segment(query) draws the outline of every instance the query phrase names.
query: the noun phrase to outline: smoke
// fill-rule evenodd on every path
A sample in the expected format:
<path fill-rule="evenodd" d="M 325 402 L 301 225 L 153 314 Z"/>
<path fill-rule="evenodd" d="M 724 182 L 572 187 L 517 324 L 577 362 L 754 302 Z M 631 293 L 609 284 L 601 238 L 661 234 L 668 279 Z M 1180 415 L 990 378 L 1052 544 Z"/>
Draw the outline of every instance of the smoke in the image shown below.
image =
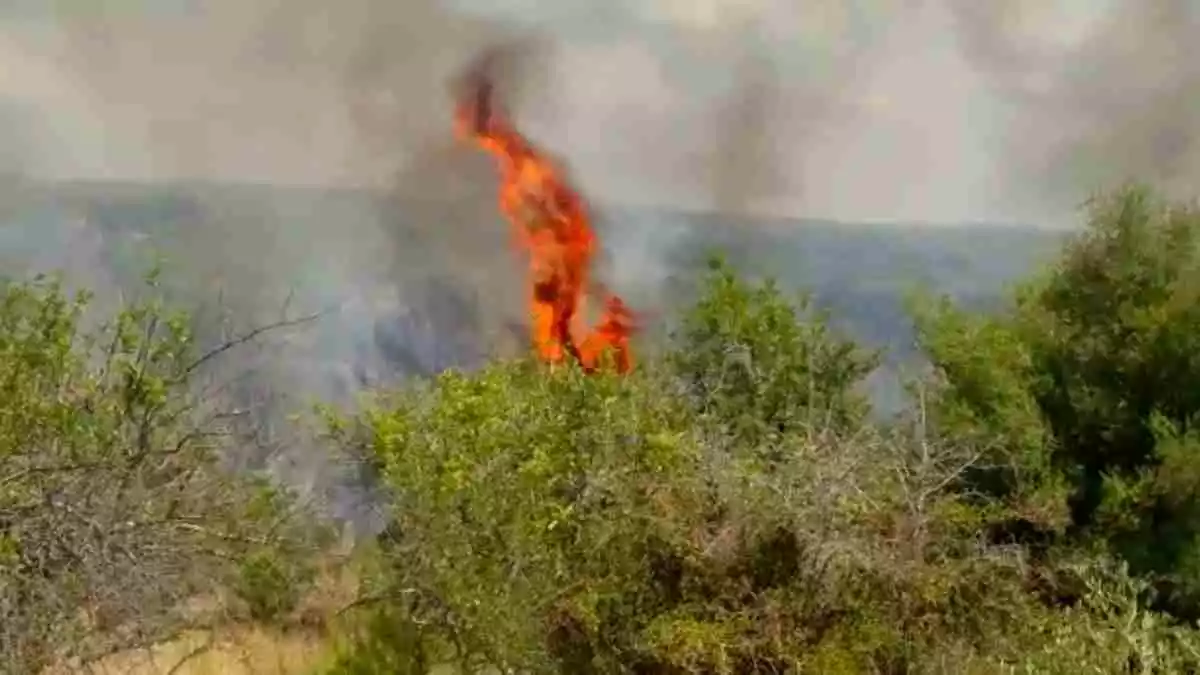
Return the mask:
<path fill-rule="evenodd" d="M 715 210 L 722 213 L 737 214 L 751 210 L 757 201 L 771 196 L 787 185 L 780 174 L 777 158 L 773 156 L 772 141 L 780 123 L 778 118 L 780 89 L 779 77 L 771 64 L 760 57 L 747 56 L 737 65 L 735 91 L 717 107 L 714 116 L 714 133 L 710 159 L 700 164 L 712 172 L 710 189 Z"/>
<path fill-rule="evenodd" d="M 41 175 L 219 179 L 291 184 L 386 185 L 401 179 L 443 195 L 485 168 L 446 138 L 446 81 L 477 49 L 527 33 L 560 46 L 521 60 L 519 121 L 539 140 L 569 157 L 586 192 L 599 200 L 823 217 L 899 221 L 1042 220 L 1074 206 L 1094 187 L 1134 174 L 1173 188 L 1194 183 L 1195 59 L 1188 59 L 1184 39 L 1196 31 L 1195 8 L 1186 0 L 1119 0 L 983 3 L 958 0 L 755 1 L 555 3 L 478 2 L 352 0 L 339 4 L 263 0 L 214 6 L 128 1 L 106 2 L 25 6 L 25 15 L 0 20 L 0 55 L 14 67 L 0 82 L 0 105 L 23 131 L 12 140 L 38 147 L 10 150 L 0 142 L 0 159 Z M 425 160 L 454 171 L 410 169 Z"/>
<path fill-rule="evenodd" d="M 993 89 L 1002 95 L 1011 120 L 1004 149 L 995 159 L 1004 192 L 1019 197 L 1030 211 L 1060 213 L 1073 208 L 1089 194 L 1129 180 L 1147 181 L 1176 198 L 1194 198 L 1200 174 L 1200 65 L 1190 53 L 1190 44 L 1200 32 L 1200 6 L 1191 0 L 1114 0 L 1079 4 L 1069 21 L 1039 13 L 1032 3 L 980 3 L 957 0 L 951 2 L 965 57 Z"/>
<path fill-rule="evenodd" d="M 1151 182 L 1176 198 L 1194 196 L 1200 173 L 1200 64 L 1189 52 L 1190 39 L 1200 33 L 1200 5 L 1190 0 L 1021 0 L 999 3 L 947 0 L 825 2 L 761 1 L 742 3 L 715 1 L 698 3 L 640 2 L 654 47 L 615 42 L 604 58 L 594 52 L 575 76 L 593 86 L 614 81 L 604 113 L 610 135 L 586 134 L 584 127 L 601 115 L 574 110 L 572 127 L 556 136 L 572 146 L 580 174 L 602 191 L 639 197 L 639 186 L 648 186 L 662 203 L 689 204 L 735 213 L 764 213 L 897 222 L 1024 222 L 1045 225 L 1077 224 L 1079 204 L 1093 192 L 1132 178 Z M 628 64 L 609 77 L 587 75 L 612 62 Z M 606 147 L 576 147 L 583 136 L 605 138 Z M 614 165 L 630 169 L 615 177 Z"/>
<path fill-rule="evenodd" d="M 366 384 L 478 361 L 492 351 L 518 349 L 524 341 L 523 271 L 495 202 L 495 175 L 487 157 L 452 138 L 450 82 L 486 48 L 507 47 L 500 82 L 517 124 L 543 147 L 560 154 L 601 221 L 608 203 L 714 210 L 731 222 L 751 213 L 896 221 L 1055 220 L 1099 184 L 1135 175 L 1181 192 L 1195 187 L 1200 169 L 1200 61 L 1189 58 L 1184 38 L 1198 34 L 1197 11 L 1189 0 L 1132 0 L 984 3 L 967 0 L 704 0 L 626 0 L 542 3 L 420 0 L 250 0 L 210 3 L 97 0 L 91 2 L 18 3 L 0 10 L 0 190 L 4 270 L 58 266 L 102 294 L 129 286 L 112 268 L 146 263 L 126 242 L 144 237 L 166 252 L 179 295 L 222 307 L 231 318 L 209 321 L 210 338 L 275 320 L 286 301 L 292 315 L 327 310 L 325 318 L 228 367 L 260 372 L 252 399 L 283 391 L 292 397 L 262 405 L 281 412 L 318 399 L 350 404 Z M 609 252 L 606 279 L 636 306 L 653 303 L 669 273 L 664 263 L 689 232 L 625 210 L 600 239 Z M 297 440 L 283 439 L 284 473 L 300 485 L 326 482 L 327 463 Z M 37 181 L 80 178 L 157 183 L 141 192 L 124 185 L 63 189 L 48 198 Z M 1066 7 L 1057 17 L 1039 8 Z"/>
<path fill-rule="evenodd" d="M 62 269 L 73 284 L 88 286 L 102 298 L 119 298 L 151 262 L 149 247 L 166 256 L 168 291 L 185 304 L 198 305 L 198 336 L 208 345 L 284 318 L 322 312 L 316 322 L 268 335 L 266 345 L 231 351 L 212 378 L 237 383 L 220 391 L 253 412 L 252 429 L 261 445 L 233 459 L 242 466 L 263 467 L 316 498 L 328 499 L 334 514 L 360 521 L 368 519 L 360 494 L 346 491 L 343 470 L 284 420 L 318 401 L 353 406 L 366 385 L 478 362 L 498 345 L 489 334 L 511 329 L 495 317 L 515 318 L 517 301 L 492 291 L 518 285 L 494 277 L 506 273 L 495 241 L 506 231 L 495 212 L 491 168 L 451 141 L 447 79 L 482 47 L 510 39 L 517 31 L 500 22 L 460 16 L 433 0 L 348 0 L 335 6 L 313 0 L 258 0 L 214 5 L 121 2 L 0 10 L 0 56 L 16 66 L 0 79 L 0 112 L 9 123 L 0 139 L 0 171 L 8 175 L 3 231 L 4 273 Z M 536 86 L 536 73 L 528 70 L 513 83 Z M 110 181 L 102 184 L 43 183 L 81 178 Z"/>

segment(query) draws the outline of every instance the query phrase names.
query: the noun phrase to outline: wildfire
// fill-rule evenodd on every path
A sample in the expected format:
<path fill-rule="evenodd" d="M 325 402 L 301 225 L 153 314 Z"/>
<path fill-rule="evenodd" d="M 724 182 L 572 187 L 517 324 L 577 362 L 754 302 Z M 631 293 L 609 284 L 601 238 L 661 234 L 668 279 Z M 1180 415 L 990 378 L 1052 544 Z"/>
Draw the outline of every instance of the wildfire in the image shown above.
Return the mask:
<path fill-rule="evenodd" d="M 589 270 L 597 244 L 584 199 L 568 184 L 559 168 L 515 128 L 496 103 L 492 81 L 485 75 L 476 72 L 468 81 L 457 102 L 455 123 L 458 134 L 494 156 L 500 176 L 499 208 L 512 225 L 517 247 L 528 255 L 530 268 L 529 295 L 532 341 L 536 353 L 543 360 L 554 364 L 569 356 L 590 373 L 596 369 L 604 352 L 611 352 L 617 372 L 627 372 L 634 366 L 629 339 L 635 327 L 632 313 L 620 298 L 589 285 Z M 578 336 L 585 298 L 594 291 L 605 297 L 603 314 L 597 325 L 580 340 Z"/>

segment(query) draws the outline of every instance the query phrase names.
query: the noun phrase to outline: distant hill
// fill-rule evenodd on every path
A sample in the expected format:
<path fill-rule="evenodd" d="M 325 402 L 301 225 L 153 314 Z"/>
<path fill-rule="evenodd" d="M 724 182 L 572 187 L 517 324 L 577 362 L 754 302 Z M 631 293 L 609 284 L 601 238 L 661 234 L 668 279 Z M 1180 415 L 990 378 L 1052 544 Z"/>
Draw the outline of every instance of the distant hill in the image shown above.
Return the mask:
<path fill-rule="evenodd" d="M 811 293 L 817 306 L 829 311 L 835 326 L 867 346 L 884 350 L 884 365 L 869 383 L 878 409 L 893 412 L 904 404 L 900 369 L 920 363 L 914 346 L 910 319 L 904 308 L 905 294 L 918 288 L 950 296 L 963 305 L 990 312 L 1002 306 L 1006 286 L 1019 280 L 1053 257 L 1064 240 L 1064 232 L 1019 225 L 874 225 L 798 219 L 734 219 L 715 215 L 661 212 L 614 212 L 610 221 L 610 245 L 622 249 L 623 241 L 642 242 L 642 247 L 663 251 L 670 261 L 670 278 L 679 294 L 674 302 L 684 302 L 689 285 L 700 273 L 709 252 L 721 252 L 744 276 L 774 278 L 784 290 Z"/>
<path fill-rule="evenodd" d="M 906 291 L 918 287 L 949 295 L 966 304 L 982 308 L 995 307 L 1005 286 L 1027 274 L 1055 253 L 1063 240 L 1062 232 L 1017 225 L 986 225 L 952 226 L 919 224 L 883 225 L 795 219 L 733 219 L 711 215 L 663 212 L 651 213 L 619 213 L 609 222 L 619 246 L 622 238 L 654 237 L 636 232 L 662 227 L 668 235 L 658 245 L 668 249 L 673 273 L 685 278 L 702 265 L 708 251 L 721 251 L 745 275 L 776 278 L 787 289 L 808 291 L 857 337 L 879 346 L 900 346 L 904 336 L 901 301 Z"/>
<path fill-rule="evenodd" d="M 505 227 L 489 203 L 433 204 L 362 191 L 246 185 L 183 184 L 67 183 L 8 186 L 1 196 L 0 273 L 15 274 L 66 266 L 83 283 L 129 287 L 146 268 L 150 247 L 169 253 L 177 291 L 196 301 L 211 300 L 221 285 L 224 301 L 255 315 L 291 291 L 298 305 L 318 306 L 358 301 L 358 315 L 346 314 L 318 339 L 325 359 L 353 361 L 372 351 L 382 355 L 383 376 L 436 370 L 453 364 L 470 365 L 487 352 L 497 330 L 511 342 L 521 340 L 514 315 L 496 309 L 519 301 L 520 289 L 513 272 Z M 901 303 L 905 292 L 918 284 L 983 309 L 996 306 L 1004 285 L 1023 275 L 1057 249 L 1062 233 L 1016 225 L 871 225 L 795 219 L 744 218 L 653 209 L 599 208 L 597 226 L 606 252 L 603 273 L 633 303 L 665 316 L 683 299 L 709 251 L 720 250 L 747 275 L 776 277 L 785 289 L 809 290 L 842 328 L 868 345 L 889 349 L 889 369 L 912 357 L 910 328 Z M 896 385 L 880 381 L 877 391 L 886 408 L 896 404 Z M 368 296 L 390 296 L 383 304 L 366 302 Z"/>

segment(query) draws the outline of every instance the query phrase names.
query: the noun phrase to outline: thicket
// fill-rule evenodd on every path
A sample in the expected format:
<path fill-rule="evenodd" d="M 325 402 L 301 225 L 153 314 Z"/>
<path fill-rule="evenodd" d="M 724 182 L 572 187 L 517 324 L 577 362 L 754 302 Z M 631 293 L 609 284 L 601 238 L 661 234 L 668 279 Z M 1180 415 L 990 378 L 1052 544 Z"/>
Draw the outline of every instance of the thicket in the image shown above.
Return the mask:
<path fill-rule="evenodd" d="M 385 400 L 355 419 L 331 419 L 334 442 L 371 458 L 392 493 L 390 531 L 376 543 L 370 593 L 374 601 L 331 673 L 426 672 L 434 664 L 454 663 L 463 672 L 675 673 L 1192 672 L 1200 662 L 1200 637 L 1190 623 L 1198 608 L 1196 412 L 1200 401 L 1200 303 L 1196 291 L 1200 213 L 1132 186 L 1091 204 L 1087 228 L 1066 247 L 1057 265 L 1014 289 L 1007 312 L 981 316 L 929 297 L 915 305 L 919 341 L 933 368 L 913 386 L 912 412 L 884 424 L 870 422 L 861 386 L 876 358 L 834 334 L 806 299 L 790 300 L 771 283 L 748 285 L 717 261 L 669 346 L 631 377 L 586 377 L 570 368 L 551 371 L 525 363 L 497 363 L 474 374 L 452 372 Z"/>
<path fill-rule="evenodd" d="M 331 674 L 459 672 L 606 673 L 1181 673 L 1200 671 L 1200 557 L 1200 455 L 1196 424 L 1200 419 L 1200 210 L 1131 186 L 1092 202 L 1085 227 L 1047 270 L 1013 288 L 1005 311 L 984 315 L 927 297 L 913 307 L 918 340 L 931 368 L 911 384 L 912 409 L 883 423 L 871 416 L 863 384 L 878 358 L 837 334 L 806 298 L 790 298 L 771 283 L 749 284 L 716 260 L 674 335 L 627 377 L 506 360 L 469 373 L 453 371 L 379 395 L 359 414 L 325 413 L 326 448 L 360 458 L 385 489 L 388 529 L 358 550 L 359 597 L 336 624 L 334 656 L 320 668 Z M 58 561 L 53 584 L 29 572 L 31 545 L 62 526 L 26 519 L 18 530 L 8 523 L 31 484 L 17 458 L 45 448 L 108 448 L 97 459 L 119 468 L 139 446 L 137 416 L 117 415 L 133 380 L 114 378 L 100 360 L 72 356 L 71 368 L 45 366 L 47 353 L 76 354 L 75 343 L 29 319 L 13 322 L 9 303 L 0 309 L 0 340 L 16 363 L 39 374 L 4 420 L 22 420 L 0 459 L 0 524 L 10 563 L 0 556 L 0 590 L 29 608 L 60 605 L 10 591 L 17 583 L 52 588 L 105 588 Z M 295 533 L 278 554 L 240 544 L 210 558 L 238 589 L 280 589 L 256 605 L 263 616 L 283 612 L 295 577 L 282 570 L 304 538 Z M 146 473 L 139 502 L 114 501 L 99 513 L 129 514 L 171 503 L 170 479 Z M 111 402 L 102 426 L 73 380 L 60 373 L 92 373 L 80 382 L 114 382 L 100 400 Z M 200 498 L 215 524 L 259 500 Z M 31 653 L 47 652 L 37 630 L 15 633 L 0 632 Z M 188 580 L 160 574 L 158 587 L 173 589 L 154 598 L 185 598 Z M 62 547 L 89 550 L 91 530 L 80 524 Z M 238 540 L 269 519 L 237 517 Z M 168 414 L 156 433 L 167 439 L 179 428 Z M 49 420 L 37 443 L 14 440 Z M 231 487 L 239 481 L 215 471 L 207 479 Z M 176 534 L 174 552 L 201 546 Z M 54 504 L 50 488 L 38 488 L 37 504 Z M 46 302 L 14 285 L 7 294 Z M 52 511 L 60 520 L 92 512 Z"/>
<path fill-rule="evenodd" d="M 242 441 L 232 430 L 241 412 L 225 405 L 221 383 L 204 376 L 209 362 L 236 345 L 231 341 L 202 352 L 194 346 L 186 314 L 169 310 L 158 299 L 153 275 L 141 299 L 125 305 L 111 318 L 88 311 L 89 294 L 68 292 L 52 277 L 0 285 L 0 673 L 36 673 L 53 664 L 83 667 L 111 653 L 150 645 L 236 615 L 271 618 L 286 610 L 303 587 L 311 554 L 322 528 L 309 519 L 293 498 L 261 477 L 232 475 L 221 466 L 222 452 Z"/>

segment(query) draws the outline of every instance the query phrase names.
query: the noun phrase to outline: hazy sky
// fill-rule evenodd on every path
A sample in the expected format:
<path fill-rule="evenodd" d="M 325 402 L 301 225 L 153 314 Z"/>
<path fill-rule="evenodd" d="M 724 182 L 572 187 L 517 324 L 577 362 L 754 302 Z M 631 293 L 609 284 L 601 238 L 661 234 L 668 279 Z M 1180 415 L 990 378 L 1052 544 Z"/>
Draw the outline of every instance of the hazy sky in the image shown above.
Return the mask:
<path fill-rule="evenodd" d="M 444 80 L 491 35 L 530 31 L 556 44 L 547 74 L 520 106 L 521 122 L 571 164 L 585 190 L 605 200 L 758 210 L 847 219 L 949 221 L 998 219 L 1055 220 L 1084 197 L 1092 183 L 1147 171 L 1166 184 L 1192 184 L 1200 165 L 1191 137 L 1200 100 L 1200 72 L 1177 34 L 1200 27 L 1188 0 L 443 0 L 223 0 L 7 0 L 0 8 L 0 160 L 9 172 L 65 177 L 164 179 L 187 177 L 307 184 L 383 183 L 424 144 L 447 131 Z M 739 181 L 738 195 L 715 198 L 714 183 Z M 1126 87 L 1143 85 L 1125 98 L 1104 97 L 1104 86 Z M 1142 59 L 1134 38 L 1156 45 L 1154 58 Z M 1113 38 L 1129 37 L 1127 51 L 1098 50 L 1095 44 L 1125 44 Z M 1114 156 L 1112 173 L 1088 171 Z"/>

